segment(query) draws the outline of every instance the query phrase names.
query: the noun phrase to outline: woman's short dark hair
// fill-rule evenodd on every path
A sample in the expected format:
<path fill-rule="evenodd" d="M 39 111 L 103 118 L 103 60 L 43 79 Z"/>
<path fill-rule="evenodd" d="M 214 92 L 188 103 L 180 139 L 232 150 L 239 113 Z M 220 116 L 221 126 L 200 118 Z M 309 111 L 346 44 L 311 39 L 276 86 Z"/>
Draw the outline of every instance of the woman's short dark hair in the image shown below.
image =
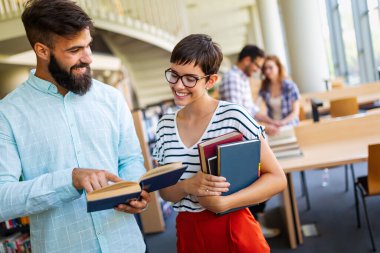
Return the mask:
<path fill-rule="evenodd" d="M 219 46 L 217 43 L 213 42 L 211 37 L 207 35 L 203 34 L 191 34 L 180 41 L 174 48 L 171 55 L 170 62 L 176 64 L 183 65 L 188 64 L 193 62 L 195 66 L 199 66 L 206 75 L 215 74 L 218 72 L 221 63 L 223 59 L 223 55 Z"/>
<path fill-rule="evenodd" d="M 246 45 L 241 51 L 239 54 L 238 58 L 238 62 L 239 62 L 244 58 L 248 56 L 249 57 L 250 57 L 252 62 L 255 61 L 256 58 L 264 58 L 265 56 L 265 54 L 263 50 L 258 47 L 254 45 Z"/>
<path fill-rule="evenodd" d="M 54 47 L 53 39 L 54 35 L 58 35 L 67 38 L 74 36 L 81 31 L 86 28 L 93 30 L 93 23 L 91 19 L 80 7 L 70 0 L 30 0 L 26 2 L 24 11 L 22 15 L 22 20 L 29 41 L 32 47 L 34 47 L 35 43 L 39 42 L 44 44 L 51 48 Z"/>

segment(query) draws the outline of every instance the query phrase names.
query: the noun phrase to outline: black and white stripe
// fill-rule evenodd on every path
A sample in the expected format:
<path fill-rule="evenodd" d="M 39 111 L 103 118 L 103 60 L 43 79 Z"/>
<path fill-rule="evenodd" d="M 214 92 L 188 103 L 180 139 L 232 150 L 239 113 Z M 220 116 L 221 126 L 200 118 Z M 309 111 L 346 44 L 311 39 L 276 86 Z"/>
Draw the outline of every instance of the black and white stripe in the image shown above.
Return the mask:
<path fill-rule="evenodd" d="M 193 177 L 200 169 L 200 163 L 198 153 L 197 144 L 200 142 L 234 131 L 238 131 L 242 133 L 245 139 L 257 139 L 260 134 L 265 138 L 262 127 L 251 117 L 247 110 L 241 106 L 224 101 L 220 101 L 217 109 L 208 127 L 199 142 L 191 147 L 185 147 L 178 135 L 176 124 L 176 117 L 177 113 L 164 115 L 158 123 L 157 132 L 157 141 L 153 156 L 161 164 L 166 164 L 179 161 L 188 166 L 187 170 L 182 176 L 180 181 Z M 182 211 L 197 212 L 205 210 L 199 203 L 196 196 L 189 195 L 173 205 L 176 211 Z"/>

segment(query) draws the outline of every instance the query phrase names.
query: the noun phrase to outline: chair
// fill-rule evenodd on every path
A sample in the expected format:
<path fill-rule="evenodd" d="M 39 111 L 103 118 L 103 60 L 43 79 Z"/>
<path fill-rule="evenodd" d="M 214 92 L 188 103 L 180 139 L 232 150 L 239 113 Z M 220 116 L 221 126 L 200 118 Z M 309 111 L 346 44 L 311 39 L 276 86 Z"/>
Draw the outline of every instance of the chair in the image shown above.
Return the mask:
<path fill-rule="evenodd" d="M 339 117 L 353 115 L 358 113 L 359 111 L 359 106 L 356 97 L 346 97 L 348 98 L 338 99 L 330 101 L 330 113 L 331 117 Z"/>
<path fill-rule="evenodd" d="M 359 105 L 356 97 L 348 97 L 346 98 L 338 99 L 330 101 L 330 113 L 331 117 L 340 117 L 352 115 L 357 114 L 359 111 Z M 348 165 L 345 165 L 345 177 L 346 193 L 348 190 Z M 353 164 L 350 164 L 350 167 L 353 181 L 355 180 Z"/>
<path fill-rule="evenodd" d="M 359 206 L 358 199 L 358 190 L 360 193 L 363 205 L 365 216 L 371 241 L 372 249 L 375 253 L 376 249 L 375 244 L 370 222 L 368 215 L 366 203 L 366 198 L 371 196 L 380 195 L 380 144 L 368 145 L 368 175 L 366 176 L 358 177 L 354 185 L 355 189 L 355 203 L 357 219 L 357 225 L 359 229 L 361 227 Z"/>
<path fill-rule="evenodd" d="M 340 117 L 352 115 L 359 113 L 359 105 L 356 97 L 348 97 L 346 98 L 338 99 L 330 101 L 330 113 L 331 117 Z M 300 173 L 302 196 L 305 196 L 307 208 L 307 210 L 310 210 L 310 201 L 308 191 L 307 189 L 306 176 L 304 171 L 301 171 Z M 319 122 L 319 116 L 317 108 L 322 105 L 322 101 L 312 99 L 311 101 L 313 110 L 313 118 L 314 122 Z M 348 165 L 345 165 L 345 191 L 347 192 L 349 188 L 348 177 Z M 355 179 L 355 177 L 353 164 L 350 164 L 350 166 L 353 182 Z"/>

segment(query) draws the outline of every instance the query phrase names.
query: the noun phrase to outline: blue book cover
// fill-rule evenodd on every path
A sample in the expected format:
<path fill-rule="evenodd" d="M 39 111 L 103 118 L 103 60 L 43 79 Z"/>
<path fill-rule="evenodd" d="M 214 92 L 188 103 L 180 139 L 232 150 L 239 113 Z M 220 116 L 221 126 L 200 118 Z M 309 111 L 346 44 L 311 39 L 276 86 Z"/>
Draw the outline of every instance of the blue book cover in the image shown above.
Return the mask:
<path fill-rule="evenodd" d="M 244 141 L 221 145 L 218 146 L 218 171 L 219 175 L 225 177 L 230 184 L 229 191 L 221 194 L 224 196 L 232 194 L 247 187 L 253 183 L 259 178 L 260 172 L 260 158 L 261 144 L 260 140 L 247 140 L 249 141 Z M 247 207 L 248 206 L 241 206 L 216 215 L 221 215 Z"/>
<path fill-rule="evenodd" d="M 161 166 L 149 171 L 142 176 L 138 182 L 123 181 L 105 187 L 87 194 L 87 211 L 91 212 L 114 208 L 118 205 L 127 203 L 132 200 L 139 199 L 142 189 L 151 192 L 176 184 L 187 168 L 187 166 L 182 166 L 182 163 L 175 163 Z"/>
<path fill-rule="evenodd" d="M 257 180 L 259 176 L 260 152 L 260 140 L 249 140 L 229 144 L 219 145 L 218 148 L 218 165 L 219 175 L 225 177 L 230 184 L 229 191 L 221 195 L 229 195 L 238 191 L 248 186 Z"/>

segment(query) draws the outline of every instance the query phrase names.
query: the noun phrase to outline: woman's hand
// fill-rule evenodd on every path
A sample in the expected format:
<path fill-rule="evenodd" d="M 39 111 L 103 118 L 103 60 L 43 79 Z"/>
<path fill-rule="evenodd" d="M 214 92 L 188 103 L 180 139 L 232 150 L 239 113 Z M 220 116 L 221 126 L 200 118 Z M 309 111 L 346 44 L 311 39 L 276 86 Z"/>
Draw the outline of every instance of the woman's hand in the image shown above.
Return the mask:
<path fill-rule="evenodd" d="M 204 197 L 198 197 L 198 200 L 201 205 L 202 206 L 206 209 L 212 212 L 216 213 L 220 213 L 228 210 L 232 208 L 229 207 L 229 196 L 206 196 Z"/>
<path fill-rule="evenodd" d="M 220 177 L 211 175 L 198 171 L 196 175 L 193 177 L 183 181 L 183 185 L 184 191 L 191 195 L 198 196 L 219 196 L 223 192 L 227 192 L 230 185 L 224 177 Z"/>

